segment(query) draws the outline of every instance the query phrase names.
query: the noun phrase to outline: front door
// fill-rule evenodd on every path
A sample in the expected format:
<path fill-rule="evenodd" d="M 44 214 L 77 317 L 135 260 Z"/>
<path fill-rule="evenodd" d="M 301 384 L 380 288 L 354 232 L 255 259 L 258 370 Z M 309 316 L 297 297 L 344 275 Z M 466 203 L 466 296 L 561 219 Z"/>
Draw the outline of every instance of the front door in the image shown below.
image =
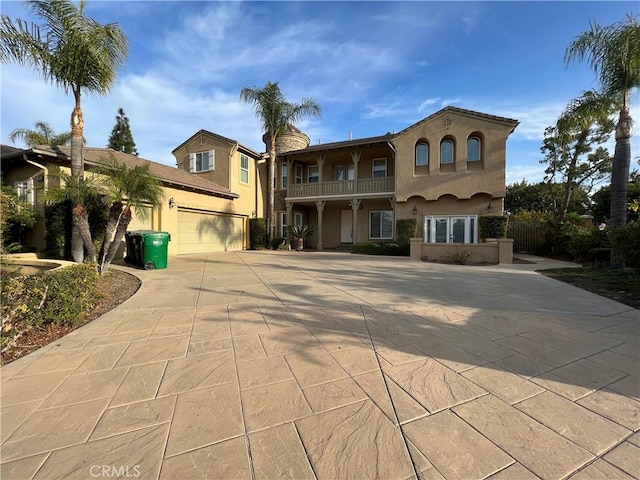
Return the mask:
<path fill-rule="evenodd" d="M 352 210 L 341 210 L 340 237 L 340 243 L 353 243 L 352 230 Z"/>

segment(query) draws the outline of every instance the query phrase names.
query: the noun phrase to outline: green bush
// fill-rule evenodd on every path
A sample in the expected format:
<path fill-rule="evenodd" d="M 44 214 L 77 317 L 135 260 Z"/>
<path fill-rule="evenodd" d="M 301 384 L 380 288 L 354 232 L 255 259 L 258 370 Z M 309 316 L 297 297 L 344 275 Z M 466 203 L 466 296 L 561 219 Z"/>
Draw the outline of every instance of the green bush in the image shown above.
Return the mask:
<path fill-rule="evenodd" d="M 410 256 L 410 245 L 400 245 L 394 242 L 382 242 L 378 243 L 370 242 L 368 243 L 362 243 L 352 244 L 351 253 L 355 253 L 371 255 L 405 256 Z"/>
<path fill-rule="evenodd" d="M 585 261 L 598 261 L 603 255 L 606 256 L 604 250 L 610 249 L 611 245 L 610 237 L 608 229 L 602 230 L 592 228 L 574 227 L 566 227 L 566 230 L 571 230 L 567 243 L 568 252 L 572 255 L 575 260 L 580 262 Z M 594 251 L 598 248 L 598 252 Z"/>
<path fill-rule="evenodd" d="M 276 237 L 272 240 L 272 244 L 271 248 L 274 250 L 283 250 L 286 244 L 286 238 L 282 237 Z"/>
<path fill-rule="evenodd" d="M 507 234 L 508 222 L 508 217 L 504 216 L 481 216 L 479 220 L 480 237 L 483 239 L 492 238 L 505 238 Z"/>
<path fill-rule="evenodd" d="M 417 219 L 413 218 L 407 219 L 398 219 L 396 222 L 396 233 L 397 243 L 402 246 L 410 244 L 410 238 L 415 237 L 417 229 Z"/>
<path fill-rule="evenodd" d="M 2 314 L 3 324 L 6 318 L 10 323 L 22 321 L 35 327 L 42 327 L 50 323 L 71 324 L 81 324 L 85 314 L 93 305 L 99 294 L 96 290 L 98 275 L 95 264 L 79 264 L 52 271 L 44 272 L 28 276 L 14 276 L 3 282 L 1 286 Z"/>
<path fill-rule="evenodd" d="M 623 227 L 617 228 L 612 230 L 612 242 L 614 250 L 621 253 L 624 258 L 626 266 L 640 271 L 640 221 L 633 221 L 628 223 Z"/>
<path fill-rule="evenodd" d="M 265 218 L 250 218 L 249 224 L 250 249 L 260 249 L 265 248 L 267 241 L 267 227 Z"/>

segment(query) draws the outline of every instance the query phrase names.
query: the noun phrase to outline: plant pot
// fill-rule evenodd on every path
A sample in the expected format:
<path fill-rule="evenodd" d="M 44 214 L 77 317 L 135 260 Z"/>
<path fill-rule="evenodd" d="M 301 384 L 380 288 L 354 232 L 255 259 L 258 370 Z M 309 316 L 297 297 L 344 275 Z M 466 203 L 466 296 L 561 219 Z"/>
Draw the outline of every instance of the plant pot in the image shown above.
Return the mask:
<path fill-rule="evenodd" d="M 304 248 L 304 239 L 302 238 L 298 238 L 296 244 L 296 250 L 298 251 L 302 251 Z"/>

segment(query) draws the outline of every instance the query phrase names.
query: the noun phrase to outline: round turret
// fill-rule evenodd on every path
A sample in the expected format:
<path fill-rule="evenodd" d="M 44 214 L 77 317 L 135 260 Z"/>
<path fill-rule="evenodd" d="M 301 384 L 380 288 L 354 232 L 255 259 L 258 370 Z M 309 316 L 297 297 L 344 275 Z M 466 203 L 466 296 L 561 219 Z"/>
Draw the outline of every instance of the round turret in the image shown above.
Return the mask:
<path fill-rule="evenodd" d="M 276 138 L 276 154 L 286 153 L 295 150 L 303 149 L 309 146 L 310 142 L 310 138 L 303 132 L 294 126 L 292 125 L 288 125 L 284 132 Z M 270 137 L 268 134 L 264 134 L 262 139 L 265 144 L 267 153 L 270 148 Z"/>

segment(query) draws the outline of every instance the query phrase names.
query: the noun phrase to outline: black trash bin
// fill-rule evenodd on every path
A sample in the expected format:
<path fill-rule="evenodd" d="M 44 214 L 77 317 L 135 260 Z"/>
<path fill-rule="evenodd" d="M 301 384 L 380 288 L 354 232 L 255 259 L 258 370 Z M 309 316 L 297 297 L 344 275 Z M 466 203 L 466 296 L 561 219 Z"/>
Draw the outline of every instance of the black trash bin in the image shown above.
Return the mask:
<path fill-rule="evenodd" d="M 126 250 L 126 254 L 124 260 L 126 263 L 141 267 L 143 266 L 142 259 L 142 236 L 139 231 L 125 231 Z"/>

